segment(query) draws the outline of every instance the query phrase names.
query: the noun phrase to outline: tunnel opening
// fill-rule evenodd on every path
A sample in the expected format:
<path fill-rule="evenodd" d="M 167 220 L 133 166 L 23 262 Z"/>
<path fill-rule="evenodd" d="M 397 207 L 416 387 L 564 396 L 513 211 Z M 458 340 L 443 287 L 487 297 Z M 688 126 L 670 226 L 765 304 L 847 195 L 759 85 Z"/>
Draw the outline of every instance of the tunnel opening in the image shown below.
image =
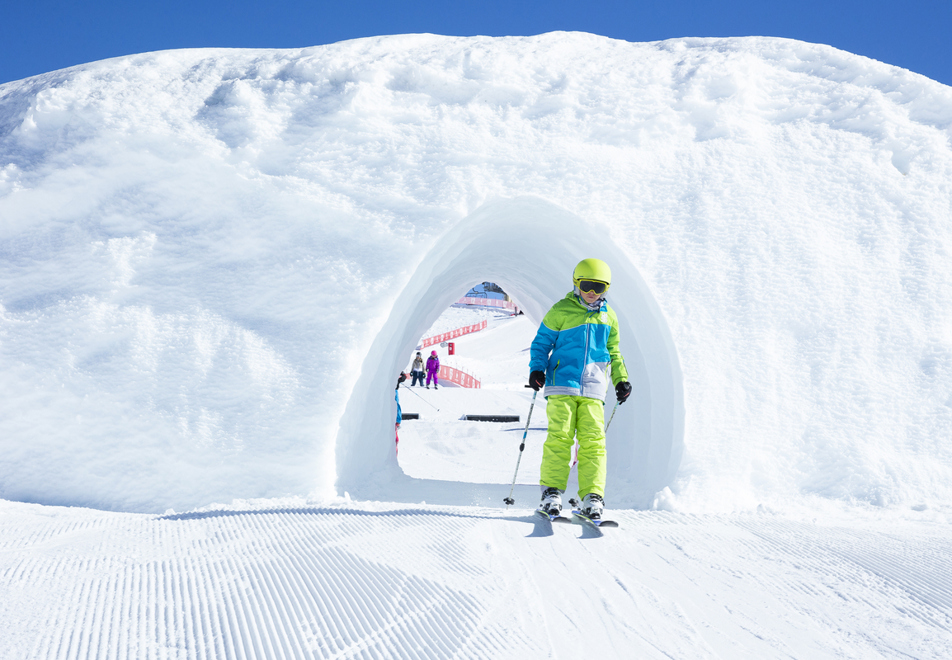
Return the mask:
<path fill-rule="evenodd" d="M 487 203 L 456 225 L 435 243 L 394 303 L 391 314 L 371 346 L 341 421 L 336 447 L 337 491 L 360 499 L 463 505 L 499 506 L 510 485 L 409 477 L 400 467 L 394 447 L 394 381 L 428 327 L 474 282 L 492 281 L 505 290 L 535 328 L 550 306 L 571 289 L 571 270 L 580 259 L 594 256 L 609 262 L 614 274 L 609 300 L 619 319 L 622 349 L 634 391 L 617 416 L 608 432 L 608 500 L 613 507 L 647 508 L 655 494 L 673 481 L 683 450 L 684 419 L 682 378 L 677 353 L 660 307 L 628 256 L 613 243 L 604 229 L 539 198 L 524 197 Z M 533 506 L 538 498 L 538 486 L 519 485 L 514 496 L 520 505 Z M 515 467 L 518 451 L 518 437 L 511 457 L 498 457 Z"/>
<path fill-rule="evenodd" d="M 398 387 L 402 423 L 397 432 L 399 439 L 398 463 L 404 474 L 416 478 L 463 482 L 503 484 L 511 481 L 513 473 L 501 458 L 512 452 L 515 431 L 521 435 L 533 394 L 525 388 L 528 350 L 536 329 L 500 286 L 494 282 L 484 281 L 465 292 L 447 308 L 421 338 L 405 370 L 410 377 Z M 538 424 L 545 428 L 545 401 L 541 399 L 535 407 L 533 435 L 518 483 L 538 483 L 541 452 Z"/>

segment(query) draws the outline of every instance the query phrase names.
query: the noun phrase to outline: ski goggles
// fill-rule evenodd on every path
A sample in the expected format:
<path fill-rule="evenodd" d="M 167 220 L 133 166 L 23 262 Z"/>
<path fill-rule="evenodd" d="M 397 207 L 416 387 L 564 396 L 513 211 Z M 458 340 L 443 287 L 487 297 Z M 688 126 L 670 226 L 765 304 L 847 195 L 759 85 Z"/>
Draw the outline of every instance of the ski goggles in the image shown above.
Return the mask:
<path fill-rule="evenodd" d="M 597 281 L 587 280 L 579 280 L 578 284 L 579 290 L 586 293 L 591 292 L 598 294 L 602 294 L 607 290 L 608 286 L 606 283 Z"/>

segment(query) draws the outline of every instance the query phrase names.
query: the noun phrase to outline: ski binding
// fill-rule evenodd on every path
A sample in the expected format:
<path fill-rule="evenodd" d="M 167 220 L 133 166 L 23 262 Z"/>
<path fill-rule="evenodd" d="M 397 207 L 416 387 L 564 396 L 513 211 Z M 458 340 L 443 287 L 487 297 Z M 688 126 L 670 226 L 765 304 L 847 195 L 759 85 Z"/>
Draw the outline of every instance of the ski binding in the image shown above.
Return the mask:
<path fill-rule="evenodd" d="M 580 510 L 580 503 L 574 499 L 570 499 L 570 505 L 574 507 L 572 511 L 572 515 L 584 522 L 596 527 L 616 528 L 620 526 L 616 521 L 604 519 L 594 519 L 587 516 Z"/>
<path fill-rule="evenodd" d="M 559 515 L 551 515 L 544 511 L 540 509 L 536 509 L 535 514 L 553 523 L 569 523 L 572 521 L 567 517 Z"/>
<path fill-rule="evenodd" d="M 615 520 L 600 519 L 596 520 L 584 515 L 581 511 L 573 510 L 572 514 L 576 517 L 584 522 L 592 525 L 596 527 L 605 527 L 607 528 L 612 527 L 616 528 L 620 526 Z"/>

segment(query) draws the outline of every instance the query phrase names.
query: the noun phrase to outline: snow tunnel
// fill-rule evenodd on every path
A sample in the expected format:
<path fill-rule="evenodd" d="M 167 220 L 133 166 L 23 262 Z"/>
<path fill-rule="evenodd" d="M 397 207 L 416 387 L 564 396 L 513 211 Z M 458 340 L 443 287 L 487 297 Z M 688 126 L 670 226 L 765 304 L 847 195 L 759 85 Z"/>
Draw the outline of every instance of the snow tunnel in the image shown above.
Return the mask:
<path fill-rule="evenodd" d="M 671 334 L 657 302 L 628 256 L 614 244 L 604 229 L 542 199 L 522 197 L 486 203 L 437 240 L 396 300 L 387 321 L 369 350 L 341 421 L 336 444 L 337 490 L 361 499 L 464 505 L 500 506 L 510 484 L 477 484 L 411 478 L 402 472 L 394 452 L 392 406 L 394 381 L 423 333 L 471 284 L 488 279 L 501 285 L 534 324 L 538 324 L 550 306 L 571 289 L 571 269 L 584 257 L 598 257 L 612 265 L 613 279 L 609 300 L 619 319 L 622 349 L 634 391 L 608 430 L 608 497 L 613 507 L 642 508 L 650 506 L 655 493 L 671 483 L 679 466 L 683 450 L 684 418 L 682 374 Z M 535 506 L 539 486 L 518 485 L 514 494 L 519 505 Z M 518 442 L 512 453 L 513 469 L 518 453 Z"/>

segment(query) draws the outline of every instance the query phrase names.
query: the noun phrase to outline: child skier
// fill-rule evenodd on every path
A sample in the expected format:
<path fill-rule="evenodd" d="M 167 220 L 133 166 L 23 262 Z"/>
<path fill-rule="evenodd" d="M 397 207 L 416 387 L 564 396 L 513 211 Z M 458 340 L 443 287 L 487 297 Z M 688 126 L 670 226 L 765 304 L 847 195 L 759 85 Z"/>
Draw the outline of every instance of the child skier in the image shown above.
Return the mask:
<path fill-rule="evenodd" d="M 438 374 L 440 367 L 440 363 L 437 355 L 437 351 L 433 350 L 430 357 L 426 360 L 426 370 L 427 374 L 426 381 L 426 388 L 429 389 L 431 381 L 431 379 L 436 390 L 438 387 Z"/>
<path fill-rule="evenodd" d="M 540 478 L 542 501 L 539 508 L 550 515 L 558 515 L 563 507 L 561 497 L 566 488 L 570 470 L 571 450 L 578 435 L 578 479 L 582 513 L 593 519 L 600 519 L 603 511 L 607 466 L 604 425 L 604 402 L 610 375 L 618 402 L 623 403 L 631 393 L 627 370 L 619 348 L 618 319 L 604 297 L 611 283 L 611 271 L 606 263 L 597 259 L 584 259 L 576 267 L 573 274 L 574 289 L 551 307 L 545 316 L 531 345 L 529 385 L 537 391 L 544 387 L 547 402 L 548 434 L 544 444 Z"/>
<path fill-rule="evenodd" d="M 412 363 L 411 369 L 412 381 L 411 386 L 423 386 L 424 380 L 425 367 L 421 352 L 417 352 L 415 358 Z"/>

